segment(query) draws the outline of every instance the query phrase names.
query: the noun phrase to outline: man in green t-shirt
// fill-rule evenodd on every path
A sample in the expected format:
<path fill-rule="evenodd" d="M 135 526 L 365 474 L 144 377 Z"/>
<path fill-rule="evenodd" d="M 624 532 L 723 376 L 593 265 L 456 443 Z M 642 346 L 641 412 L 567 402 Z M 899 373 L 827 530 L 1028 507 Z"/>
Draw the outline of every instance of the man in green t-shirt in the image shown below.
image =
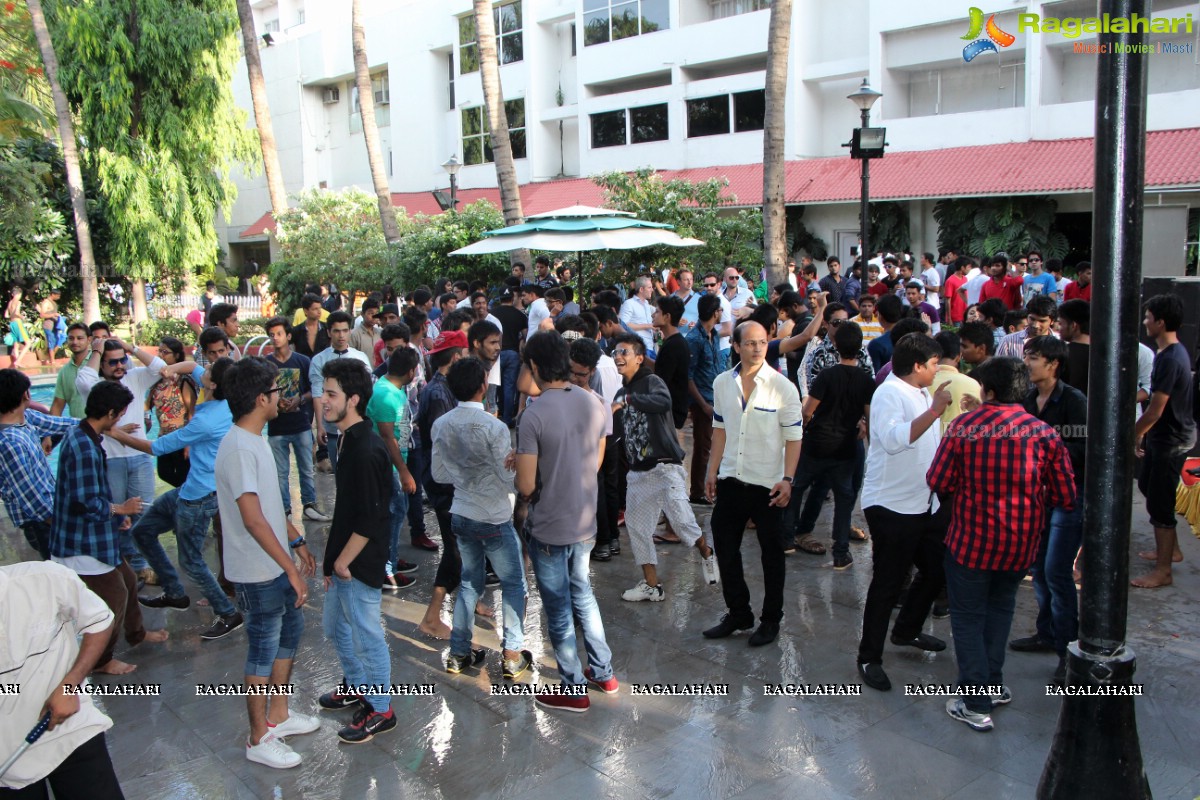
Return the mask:
<path fill-rule="evenodd" d="M 407 515 L 408 495 L 416 491 L 416 482 L 406 466 L 407 451 L 411 436 L 411 421 L 408 409 L 406 386 L 414 380 L 419 354 L 411 348 L 402 347 L 396 349 L 388 359 L 387 374 L 375 383 L 367 409 L 367 414 L 384 443 L 393 465 L 393 495 L 391 503 L 392 525 L 388 563 L 384 588 L 394 590 L 410 587 L 415 580 L 405 574 L 416 570 L 417 566 L 398 558 L 400 530 Z"/>
<path fill-rule="evenodd" d="M 61 416 L 65 406 L 70 417 L 80 419 L 84 417 L 86 400 L 75 388 L 75 382 L 79 369 L 86 363 L 89 356 L 90 336 L 88 326 L 78 322 L 69 326 L 67 330 L 67 346 L 71 359 L 58 371 L 53 400 L 50 412 L 51 416 Z"/>

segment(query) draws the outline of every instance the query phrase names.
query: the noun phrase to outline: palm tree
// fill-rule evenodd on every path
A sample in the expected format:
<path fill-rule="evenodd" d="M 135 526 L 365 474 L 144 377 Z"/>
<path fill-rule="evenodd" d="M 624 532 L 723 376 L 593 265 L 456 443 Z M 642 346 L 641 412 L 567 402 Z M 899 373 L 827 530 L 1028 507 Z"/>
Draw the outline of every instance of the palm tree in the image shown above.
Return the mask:
<path fill-rule="evenodd" d="M 245 58 L 254 114 L 261 147 L 265 174 L 273 215 L 277 220 L 288 207 L 286 191 L 279 162 L 270 109 L 268 101 L 250 0 L 237 0 L 237 7 L 243 40 Z"/>
<path fill-rule="evenodd" d="M 769 286 L 787 281 L 786 257 L 785 168 L 785 112 L 792 10 L 792 0 L 772 0 L 769 26 L 765 92 L 763 184 L 764 259 Z"/>
<path fill-rule="evenodd" d="M 83 319 L 88 320 L 100 320 L 96 266 L 87 213 L 87 205 L 71 113 L 66 97 L 58 80 L 58 61 L 46 23 L 40 0 L 27 0 L 36 38 L 50 86 L 66 169 L 68 189 L 71 201 L 76 237 L 79 250 L 80 274 L 82 285 Z"/>
<path fill-rule="evenodd" d="M 504 219 L 507 226 L 522 224 L 524 219 L 499 71 L 499 63 L 496 46 L 495 25 L 491 0 L 473 0 L 481 78 L 492 152 L 498 183 Z M 527 249 L 510 251 L 510 259 L 513 263 L 520 261 L 528 266 L 531 258 Z"/>
<path fill-rule="evenodd" d="M 399 243 L 401 236 L 394 209 L 391 203 L 391 194 L 383 162 L 375 111 L 374 98 L 369 70 L 362 16 L 361 0 L 352 0 L 352 45 L 360 112 L 373 184 L 377 198 L 385 240 L 391 245 Z"/>

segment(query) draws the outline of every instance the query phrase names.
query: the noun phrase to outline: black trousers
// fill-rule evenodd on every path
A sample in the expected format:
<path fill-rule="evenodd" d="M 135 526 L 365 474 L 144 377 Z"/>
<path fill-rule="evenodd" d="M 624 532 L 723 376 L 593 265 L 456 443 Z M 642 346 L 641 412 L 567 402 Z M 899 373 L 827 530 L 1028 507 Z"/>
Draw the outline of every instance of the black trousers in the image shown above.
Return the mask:
<path fill-rule="evenodd" d="M 55 800 L 123 800 L 124 796 L 119 785 L 105 742 L 105 736 L 102 732 L 86 742 L 74 751 L 54 770 L 44 779 L 20 789 L 0 789 L 0 798 L 10 798 L 24 800 L 49 800 L 49 790 L 53 790 Z"/>
<path fill-rule="evenodd" d="M 597 490 L 598 495 L 596 520 L 597 528 L 597 545 L 606 545 L 618 539 L 618 517 L 620 506 L 618 483 L 618 461 L 617 444 L 612 436 L 606 437 L 604 456 L 598 473 Z"/>
<path fill-rule="evenodd" d="M 783 594 L 785 578 L 785 557 L 779 533 L 781 527 L 783 508 L 769 505 L 770 489 L 728 478 L 719 480 L 711 520 L 715 551 L 720 572 L 723 595 L 729 612 L 738 623 L 751 624 L 754 619 L 749 590 L 744 578 L 741 548 L 747 522 L 753 519 L 761 551 L 761 561 L 764 577 L 764 597 L 761 618 L 764 622 L 779 622 L 783 615 Z"/>
<path fill-rule="evenodd" d="M 935 600 L 945 584 L 943 564 L 945 533 L 948 521 L 949 507 L 944 504 L 937 514 L 900 514 L 880 506 L 872 506 L 864 509 L 872 540 L 873 572 L 864 610 L 862 637 L 859 644 L 858 662 L 864 664 L 881 664 L 885 641 L 892 610 L 903 588 L 911 567 L 917 568 L 905 602 L 896 619 L 892 634 L 900 638 L 911 639 L 919 634 Z"/>

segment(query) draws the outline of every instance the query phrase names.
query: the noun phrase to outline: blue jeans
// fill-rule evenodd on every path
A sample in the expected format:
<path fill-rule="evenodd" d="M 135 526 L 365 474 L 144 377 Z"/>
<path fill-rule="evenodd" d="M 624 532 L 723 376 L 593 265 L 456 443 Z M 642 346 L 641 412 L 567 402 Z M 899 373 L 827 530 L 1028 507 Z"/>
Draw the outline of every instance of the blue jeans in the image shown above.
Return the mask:
<path fill-rule="evenodd" d="M 107 475 L 113 503 L 119 504 L 133 497 L 140 497 L 147 507 L 153 502 L 155 493 L 155 471 L 153 458 L 150 454 L 139 453 L 132 456 L 107 459 Z M 137 548 L 130 530 L 120 532 L 120 554 L 127 559 L 131 568 L 136 572 L 145 569 L 148 565 L 147 560 Z M 130 515 L 131 523 L 136 525 L 140 515 Z"/>
<path fill-rule="evenodd" d="M 178 574 L 159 540 L 160 535 L 171 530 L 175 531 L 180 566 L 209 602 L 215 613 L 223 617 L 234 615 L 236 609 L 231 601 L 221 589 L 205 561 L 203 551 L 212 520 L 219 508 L 215 492 L 200 500 L 188 501 L 179 499 L 179 489 L 174 489 L 158 497 L 143 514 L 131 532 L 139 548 L 157 575 L 161 586 L 168 597 L 179 597 L 186 593 Z"/>
<path fill-rule="evenodd" d="M 586 678 L 582 671 L 578 653 L 574 620 L 579 621 L 593 678 L 602 682 L 612 676 L 611 652 L 606 642 L 600 612 L 589 581 L 589 555 L 595 543 L 595 536 L 570 545 L 547 545 L 531 537 L 528 549 L 547 619 L 549 633 L 563 684 L 574 686 L 586 685 Z"/>
<path fill-rule="evenodd" d="M 38 553 L 42 560 L 50 560 L 49 541 L 52 527 L 50 519 L 45 521 L 29 521 L 21 527 L 28 543 Z"/>
<path fill-rule="evenodd" d="M 268 437 L 276 465 L 277 475 L 285 512 L 288 516 L 292 513 L 290 490 L 290 466 L 289 449 L 295 453 L 302 503 L 306 506 L 316 502 L 313 456 L 313 436 L 310 429 L 297 433 Z"/>
<path fill-rule="evenodd" d="M 1054 644 L 1059 657 L 1065 657 L 1067 646 L 1078 637 L 1078 598 L 1073 576 L 1073 565 L 1083 537 L 1083 510 L 1081 502 L 1077 502 L 1074 510 L 1068 512 L 1056 507 L 1052 511 L 1049 531 L 1042 541 L 1037 560 L 1031 570 L 1032 580 L 1039 608 L 1037 623 L 1038 637 Z"/>
<path fill-rule="evenodd" d="M 409 496 L 402 489 L 397 472 L 392 468 L 393 484 L 393 495 L 391 499 L 389 510 L 391 515 L 391 535 L 387 568 L 387 574 L 393 574 L 399 555 L 399 545 L 400 535 L 407 513 L 409 505 Z"/>
<path fill-rule="evenodd" d="M 333 642 L 342 668 L 345 684 L 351 687 L 367 684 L 373 688 L 386 687 L 390 684 L 391 675 L 390 658 L 381 617 L 381 589 L 373 588 L 353 578 L 346 579 L 333 575 L 326 595 L 323 613 L 323 624 L 326 637 Z M 366 700 L 376 712 L 386 713 L 391 705 L 390 694 L 375 692 L 366 694 Z"/>
<path fill-rule="evenodd" d="M 834 555 L 849 555 L 850 522 L 855 500 L 854 482 L 856 459 L 837 459 L 806 456 L 802 451 L 795 476 L 794 485 L 787 513 L 794 514 L 794 508 L 808 488 L 808 495 L 804 500 L 798 523 L 795 528 L 785 525 L 785 545 L 788 536 L 797 535 L 803 536 L 813 532 L 827 492 L 832 488 L 835 501 L 832 534 Z"/>
<path fill-rule="evenodd" d="M 958 672 L 958 686 L 999 686 L 1003 684 L 1003 668 L 1018 588 L 1025 575 L 1025 570 L 1008 571 L 972 569 L 960 565 L 948 549 L 943 563 L 951 612 L 951 622 Z M 968 709 L 977 713 L 990 713 L 991 701 L 987 695 L 966 695 L 963 699 Z"/>
<path fill-rule="evenodd" d="M 239 608 L 244 616 L 248 642 L 248 650 L 244 675 L 269 679 L 275 660 L 292 660 L 304 628 L 304 614 L 295 605 L 298 598 L 285 573 L 281 572 L 277 578 L 257 583 L 235 583 Z"/>
<path fill-rule="evenodd" d="M 330 462 L 332 473 L 336 473 L 338 457 L 339 434 L 334 433 L 327 435 L 327 440 L 328 458 Z M 336 430 L 331 424 L 328 429 Z"/>
<path fill-rule="evenodd" d="M 461 584 L 456 598 L 450 647 L 451 654 L 466 655 L 471 647 L 471 633 L 477 600 L 485 587 L 485 561 L 490 561 L 493 570 L 501 581 L 503 604 L 503 648 L 510 651 L 520 651 L 523 646 L 523 621 L 525 612 L 527 590 L 520 544 L 514 527 L 510 521 L 499 524 L 481 522 L 453 513 L 452 522 L 462 561 Z"/>
<path fill-rule="evenodd" d="M 520 356 L 517 351 L 503 350 L 500 352 L 502 401 L 501 420 L 510 427 L 514 424 L 518 400 L 517 383 L 520 367 Z"/>

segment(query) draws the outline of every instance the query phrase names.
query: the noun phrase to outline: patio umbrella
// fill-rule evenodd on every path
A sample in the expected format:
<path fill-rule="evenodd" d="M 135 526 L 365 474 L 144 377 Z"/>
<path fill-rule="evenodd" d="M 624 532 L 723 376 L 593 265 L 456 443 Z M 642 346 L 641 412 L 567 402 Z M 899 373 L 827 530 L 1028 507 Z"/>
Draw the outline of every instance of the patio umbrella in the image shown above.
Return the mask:
<path fill-rule="evenodd" d="M 481 240 L 454 251 L 450 255 L 478 255 L 509 251 L 522 248 L 555 252 L 576 252 L 579 265 L 579 287 L 583 287 L 582 250 L 627 250 L 653 246 L 688 247 L 704 246 L 704 241 L 678 236 L 671 225 L 640 220 L 630 212 L 577 205 L 528 217 L 525 223 L 486 232 Z"/>

